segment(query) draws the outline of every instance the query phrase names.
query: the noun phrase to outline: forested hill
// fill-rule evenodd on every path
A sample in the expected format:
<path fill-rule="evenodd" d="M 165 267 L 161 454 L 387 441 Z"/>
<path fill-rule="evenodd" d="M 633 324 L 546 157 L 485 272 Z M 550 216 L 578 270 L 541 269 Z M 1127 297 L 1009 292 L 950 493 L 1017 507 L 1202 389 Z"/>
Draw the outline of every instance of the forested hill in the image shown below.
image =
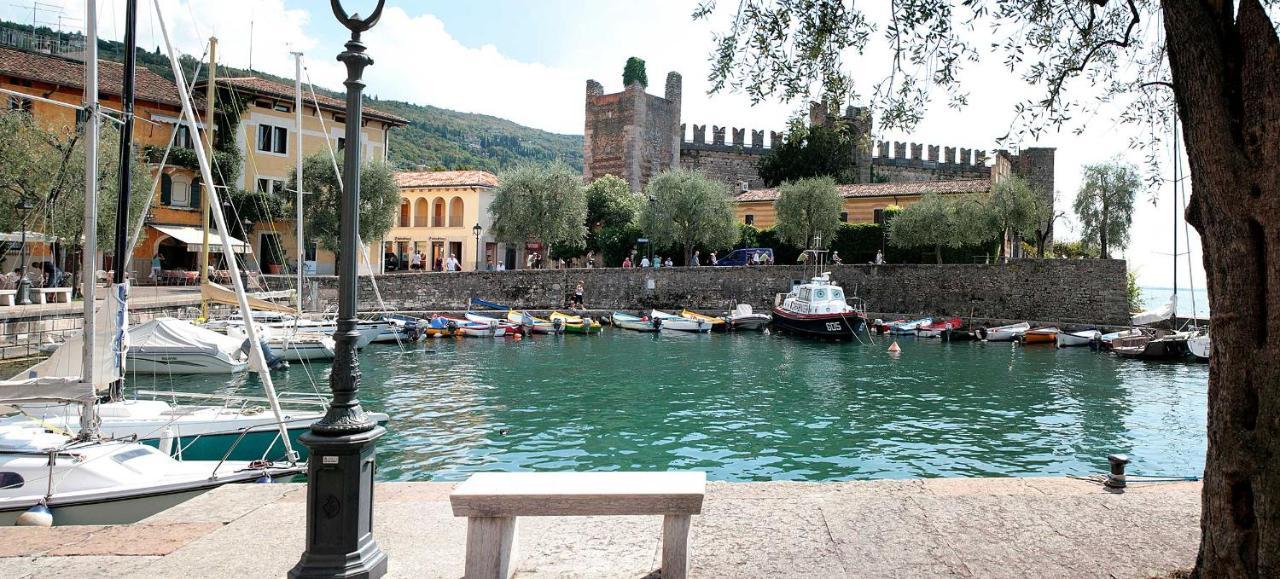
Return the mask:
<path fill-rule="evenodd" d="M 524 160 L 542 162 L 561 160 L 577 170 L 582 169 L 582 135 L 563 135 L 523 126 L 507 120 L 487 115 L 460 112 L 401 101 L 377 99 L 366 96 L 366 104 L 408 119 L 409 125 L 390 131 L 390 160 L 398 169 L 411 169 L 421 166 L 445 169 L 477 169 L 496 172 Z M 174 78 L 167 58 L 157 46 L 152 50 L 141 49 L 138 54 L 138 63 L 167 78 Z M 293 79 L 231 67 L 219 66 L 219 76 L 257 76 L 292 86 Z M 100 58 L 118 61 L 123 61 L 123 46 L 120 42 L 99 40 Z M 197 64 L 197 58 L 183 54 L 181 60 L 189 80 Z M 30 33 L 31 26 L 10 22 L 0 22 L 0 28 L 8 28 Z M 41 27 L 36 30 L 37 34 L 57 37 L 57 32 Z M 342 94 L 316 86 L 317 93 L 326 93 L 341 98 Z M 62 39 L 71 36 L 64 33 Z"/>

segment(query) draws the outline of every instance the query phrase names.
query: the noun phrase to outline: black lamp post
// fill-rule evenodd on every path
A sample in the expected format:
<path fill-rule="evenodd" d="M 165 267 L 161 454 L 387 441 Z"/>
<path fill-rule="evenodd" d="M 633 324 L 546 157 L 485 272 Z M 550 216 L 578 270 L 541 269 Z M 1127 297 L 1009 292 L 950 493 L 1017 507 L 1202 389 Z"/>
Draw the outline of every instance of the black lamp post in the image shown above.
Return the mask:
<path fill-rule="evenodd" d="M 325 416 L 299 438 L 309 450 L 308 473 L 306 550 L 290 573 L 290 577 L 351 577 L 376 578 L 386 574 L 388 558 L 373 537 L 373 485 L 376 441 L 386 430 L 370 420 L 357 399 L 360 377 L 356 343 L 359 333 L 357 326 L 357 254 L 359 243 L 360 147 L 344 147 L 343 193 L 340 222 L 340 254 L 347 257 L 339 262 L 339 313 L 335 338 L 335 357 L 330 377 L 331 401 Z M 348 70 L 345 137 L 347 143 L 359 143 L 362 115 L 363 69 L 373 63 L 359 37 L 379 20 L 385 0 L 380 0 L 370 16 L 362 19 L 358 14 L 347 15 L 339 0 L 330 0 L 335 16 L 352 34 L 338 58 Z"/>
<path fill-rule="evenodd" d="M 22 228 L 20 246 L 20 261 L 19 272 L 20 276 L 17 282 L 17 305 L 32 305 L 30 297 L 31 282 L 27 275 L 26 266 L 27 257 L 26 234 L 28 228 L 27 219 L 34 206 L 30 200 L 23 196 L 16 205 L 16 208 L 22 212 Z"/>
<path fill-rule="evenodd" d="M 478 223 L 472 227 L 476 243 L 476 260 L 475 271 L 482 271 L 480 237 L 482 230 L 482 226 Z"/>

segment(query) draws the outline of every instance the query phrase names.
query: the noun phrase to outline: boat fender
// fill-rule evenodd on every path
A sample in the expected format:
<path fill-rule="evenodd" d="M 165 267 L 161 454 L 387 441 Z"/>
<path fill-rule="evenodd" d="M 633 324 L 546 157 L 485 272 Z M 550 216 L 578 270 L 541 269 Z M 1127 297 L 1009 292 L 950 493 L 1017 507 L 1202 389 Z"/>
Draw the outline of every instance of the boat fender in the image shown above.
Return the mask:
<path fill-rule="evenodd" d="M 255 480 L 255 483 L 262 484 L 272 484 L 274 481 L 272 477 L 268 474 L 264 474 Z"/>
<path fill-rule="evenodd" d="M 451 331 L 456 331 L 458 328 L 457 322 L 453 320 L 449 320 L 446 324 L 447 329 Z"/>
<path fill-rule="evenodd" d="M 165 428 L 161 434 L 158 443 L 158 449 L 167 456 L 173 456 L 174 432 L 169 428 Z"/>
<path fill-rule="evenodd" d="M 895 353 L 901 353 L 901 348 L 895 340 L 888 348 L 888 352 Z"/>
<path fill-rule="evenodd" d="M 521 333 L 516 332 L 511 334 L 511 338 L 515 341 L 519 341 L 523 339 L 523 337 Z"/>
<path fill-rule="evenodd" d="M 18 516 L 14 526 L 43 527 L 51 527 L 53 523 L 53 515 L 43 500 Z"/>

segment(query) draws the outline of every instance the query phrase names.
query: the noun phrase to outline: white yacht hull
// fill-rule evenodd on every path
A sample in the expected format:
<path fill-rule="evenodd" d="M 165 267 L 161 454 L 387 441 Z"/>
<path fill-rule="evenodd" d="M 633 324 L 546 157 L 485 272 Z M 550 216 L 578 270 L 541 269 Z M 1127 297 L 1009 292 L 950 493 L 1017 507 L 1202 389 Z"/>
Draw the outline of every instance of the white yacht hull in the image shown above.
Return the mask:
<path fill-rule="evenodd" d="M 126 367 L 128 372 L 139 374 L 231 374 L 247 371 L 247 363 L 237 361 L 221 356 L 216 356 L 201 352 L 149 352 L 129 350 Z"/>

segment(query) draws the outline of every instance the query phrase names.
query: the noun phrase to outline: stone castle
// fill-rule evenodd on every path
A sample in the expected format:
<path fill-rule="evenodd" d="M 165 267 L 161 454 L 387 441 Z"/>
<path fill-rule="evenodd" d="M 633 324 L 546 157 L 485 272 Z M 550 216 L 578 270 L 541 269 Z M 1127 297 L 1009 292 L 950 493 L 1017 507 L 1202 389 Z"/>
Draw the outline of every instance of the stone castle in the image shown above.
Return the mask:
<path fill-rule="evenodd" d="M 760 158 L 783 142 L 784 132 L 767 131 L 749 129 L 712 126 L 708 140 L 706 124 L 693 124 L 691 139 L 681 117 L 681 76 L 673 71 L 667 75 L 664 96 L 649 95 L 639 83 L 633 83 L 621 92 L 605 94 L 599 81 L 586 81 L 583 177 L 588 182 L 609 173 L 628 181 L 633 191 L 640 192 L 653 174 L 675 167 L 697 169 L 732 186 L 736 195 L 765 186 L 757 170 Z M 994 183 L 1011 174 L 1023 177 L 1037 194 L 1052 203 L 1054 188 L 1054 149 L 1042 147 L 1022 148 L 1017 154 L 998 149 L 989 165 L 986 149 L 873 140 L 871 114 L 866 108 L 849 106 L 842 115 L 859 145 L 848 162 L 857 183 L 886 183 L 988 179 Z M 810 124 L 830 126 L 834 121 L 822 106 L 816 104 L 810 106 Z"/>

